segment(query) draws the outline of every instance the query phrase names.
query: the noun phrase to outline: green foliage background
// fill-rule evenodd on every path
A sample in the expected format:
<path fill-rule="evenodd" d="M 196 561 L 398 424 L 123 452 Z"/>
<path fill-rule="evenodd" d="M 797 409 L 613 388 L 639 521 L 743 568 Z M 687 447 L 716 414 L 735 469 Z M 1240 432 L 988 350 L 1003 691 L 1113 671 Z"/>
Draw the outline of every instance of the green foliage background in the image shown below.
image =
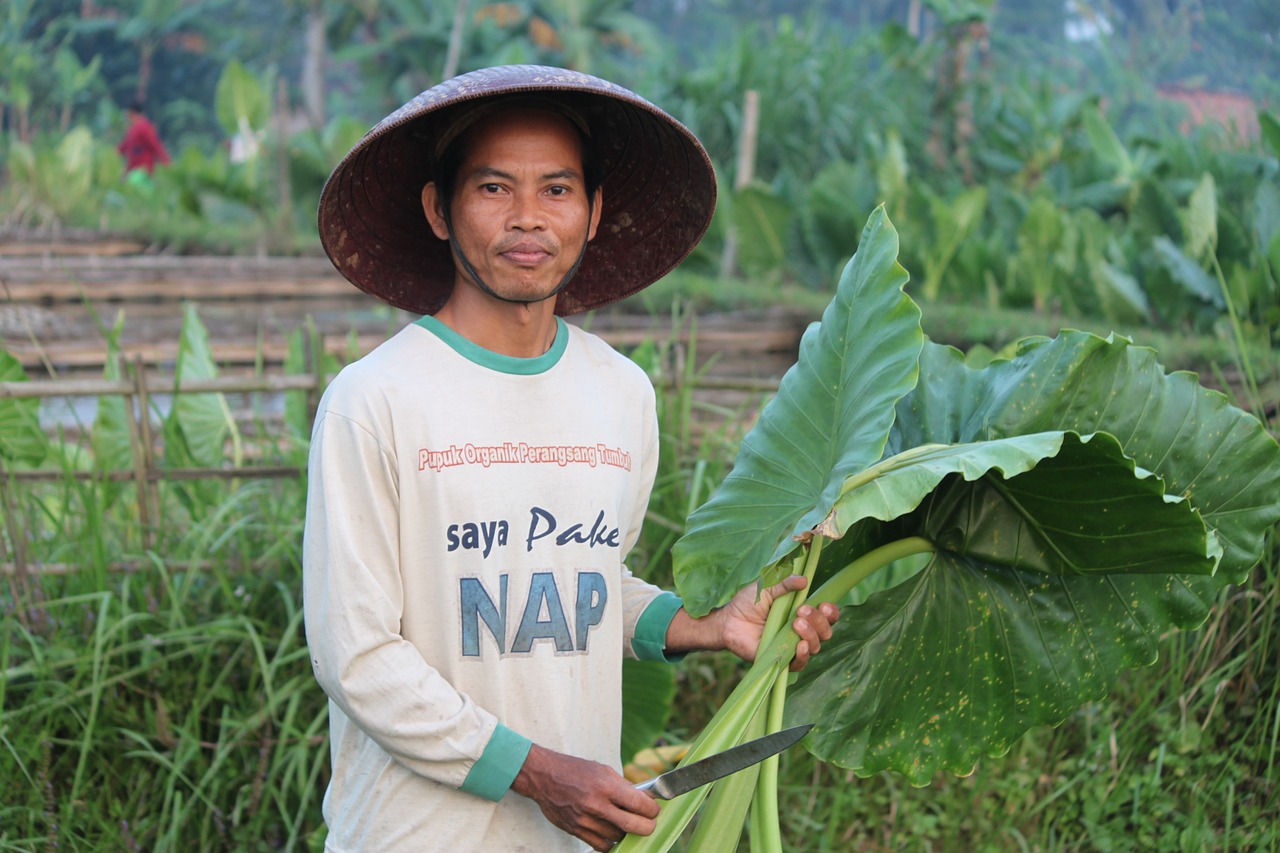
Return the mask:
<path fill-rule="evenodd" d="M 680 271 L 641 295 L 634 309 L 665 313 L 678 297 L 695 310 L 767 304 L 823 305 L 869 211 L 883 202 L 902 236 L 902 262 L 932 338 L 965 345 L 976 362 L 1025 333 L 1055 334 L 1065 326 L 1119 332 L 1159 347 L 1167 365 L 1196 368 L 1274 430 L 1280 384 L 1274 345 L 1280 324 L 1280 122 L 1276 121 L 1280 11 L 1272 2 L 1089 2 L 1070 20 L 1063 4 L 922 1 L 916 21 L 901 2 L 543 1 L 469 4 L 457 69 L 514 61 L 570 65 L 617 79 L 669 110 L 704 139 L 721 175 L 722 208 L 705 243 Z M 318 807 L 326 776 L 325 708 L 308 668 L 298 602 L 302 492 L 297 482 L 164 484 L 157 495 L 165 524 L 144 534 L 133 485 L 66 478 L 27 489 L 0 483 L 0 555 L 76 567 L 74 574 L 6 578 L 0 670 L 0 850 L 252 850 L 317 848 L 323 836 Z M 14 0 L 1 9 L 0 225 L 135 231 L 161 251 L 315 253 L 314 206 L 327 172 L 372 122 L 442 76 L 456 6 L 418 0 L 248 2 L 244 0 Z M 1276 619 L 1280 577 L 1274 533 L 1248 581 L 1223 591 L 1201 631 L 1160 637 L 1158 665 L 1128 675 L 1108 699 L 1082 707 L 1056 729 L 1038 729 L 964 779 L 941 775 L 918 791 L 890 772 L 864 780 L 798 755 L 784 762 L 784 830 L 812 850 L 1280 849 Z M 662 396 L 663 468 L 635 563 L 651 578 L 670 581 L 669 550 L 690 514 L 725 476 L 739 436 L 700 433 L 687 383 Z M 127 443 L 122 412 L 100 405 L 90 449 L 32 431 L 33 405 L 0 399 L 0 453 L 11 467 L 102 471 Z M 677 670 L 677 711 L 660 729 L 673 741 L 695 735 L 723 701 L 741 670 L 732 660 L 694 655 Z M 236 452 L 241 436 L 213 394 L 164 415 L 174 465 Z M 126 183 L 113 144 L 123 130 L 121 107 L 141 91 L 175 158 L 148 182 Z M 1185 111 L 1155 93 L 1158 87 L 1225 89 L 1253 97 L 1258 131 L 1244 140 L 1218 125 L 1184 129 Z M 307 430 L 305 407 L 291 399 L 287 427 L 255 451 L 264 462 L 302 464 Z M 746 90 L 760 93 L 760 137 L 750 182 L 736 167 Z M 302 34 L 311 23 L 324 35 L 321 115 L 310 114 Z M 193 377 L 215 370 L 194 315 L 182 342 Z M 233 163 L 226 141 L 239 122 L 264 133 L 258 156 Z M 653 341 L 635 356 L 664 382 L 663 341 Z M 1097 40 L 1069 41 L 1067 27 L 1108 26 Z M 0 381 L 18 381 L 22 370 L 0 351 Z M 731 268 L 725 261 L 731 233 L 741 248 Z"/>

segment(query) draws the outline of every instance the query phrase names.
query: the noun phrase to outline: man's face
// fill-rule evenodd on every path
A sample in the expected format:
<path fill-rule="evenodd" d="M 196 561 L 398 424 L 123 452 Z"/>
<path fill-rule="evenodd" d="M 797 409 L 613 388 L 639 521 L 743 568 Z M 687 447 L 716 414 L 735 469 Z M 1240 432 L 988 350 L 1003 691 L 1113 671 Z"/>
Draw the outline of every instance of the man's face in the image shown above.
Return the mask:
<path fill-rule="evenodd" d="M 484 119 L 468 131 L 464 144 L 468 153 L 458 171 L 451 208 L 454 238 L 478 275 L 493 292 L 504 299 L 523 302 L 539 302 L 552 294 L 577 260 L 586 240 L 593 238 L 600 218 L 599 195 L 592 210 L 588 203 L 578 131 L 566 119 L 541 110 L 512 109 Z M 434 184 L 428 184 L 423 193 L 424 208 L 434 233 L 443 240 L 449 238 Z M 459 282 L 475 286 L 461 266 L 457 265 Z"/>

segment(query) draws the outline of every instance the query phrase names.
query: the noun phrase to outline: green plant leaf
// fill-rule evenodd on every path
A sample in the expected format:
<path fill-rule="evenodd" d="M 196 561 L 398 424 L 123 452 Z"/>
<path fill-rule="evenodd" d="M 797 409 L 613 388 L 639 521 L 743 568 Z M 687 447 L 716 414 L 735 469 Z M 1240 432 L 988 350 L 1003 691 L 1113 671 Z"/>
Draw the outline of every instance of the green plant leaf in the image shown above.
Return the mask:
<path fill-rule="evenodd" d="M 229 436 L 235 440 L 233 417 L 223 395 L 218 393 L 175 393 L 171 410 L 165 421 L 165 464 L 176 467 L 192 466 L 213 467 L 221 465 L 226 459 L 226 443 Z M 217 372 L 207 331 L 199 319 L 195 305 L 188 304 L 184 306 L 175 379 L 180 383 L 192 380 L 216 378 Z"/>
<path fill-rule="evenodd" d="M 905 195 L 908 186 L 909 166 L 905 145 L 900 132 L 896 129 L 890 129 L 886 134 L 881 153 L 876 165 L 877 185 L 883 198 L 897 199 Z"/>
<path fill-rule="evenodd" d="M 838 270 L 847 262 L 851 254 L 849 234 L 856 233 L 861 223 L 861 211 L 874 208 L 876 198 L 875 184 L 865 163 L 852 164 L 843 160 L 837 160 L 824 167 L 808 186 L 803 203 L 797 213 L 801 237 L 806 249 L 823 272 Z"/>
<path fill-rule="evenodd" d="M 666 662 L 625 659 L 623 663 L 621 756 L 626 763 L 641 750 L 652 746 L 665 729 L 675 694 L 675 668 Z"/>
<path fill-rule="evenodd" d="M 128 469 L 132 461 L 132 445 L 129 424 L 130 415 L 128 399 L 121 395 L 103 395 L 97 397 L 97 406 L 90 436 L 94 468 L 99 472 Z M 125 314 L 119 312 L 114 327 L 107 334 L 107 352 L 104 360 L 103 379 L 117 382 L 123 378 L 119 356 L 119 341 Z"/>
<path fill-rule="evenodd" d="M 1079 331 L 1065 331 L 1054 339 L 1038 337 L 1021 340 L 1014 356 L 977 371 L 964 365 L 962 355 L 950 347 L 929 343 L 920 356 L 921 381 L 916 391 L 902 400 L 886 452 L 891 454 L 929 443 L 954 444 L 1058 430 L 1089 434 L 1103 431 L 1117 438 L 1126 456 L 1163 478 L 1167 493 L 1188 498 L 1223 545 L 1224 553 L 1216 582 L 1238 582 L 1253 568 L 1262 552 L 1265 531 L 1280 520 L 1280 447 L 1256 418 L 1234 406 L 1221 393 L 1201 387 L 1190 372 L 1165 373 L 1154 351 L 1117 336 L 1105 338 Z"/>
<path fill-rule="evenodd" d="M 39 398 L 24 398 L 6 399 L 0 396 L 0 456 L 6 460 L 35 465 L 42 461 L 48 451 L 48 440 L 39 422 Z M 24 382 L 29 380 L 18 359 L 6 351 L 0 349 L 0 382 Z"/>
<path fill-rule="evenodd" d="M 69 131 L 57 145 L 57 162 L 59 173 L 57 197 L 59 210 L 70 210 L 90 196 L 92 188 L 94 139 L 91 131 L 87 127 L 79 126 Z"/>
<path fill-rule="evenodd" d="M 1094 152 L 1105 165 L 1113 172 L 1116 179 L 1126 183 L 1134 176 L 1134 165 L 1126 149 L 1110 124 L 1103 115 L 1101 110 L 1095 105 L 1082 111 L 1081 115 L 1083 127 Z"/>
<path fill-rule="evenodd" d="M 926 192 L 933 221 L 933 238 L 924 259 L 925 269 L 923 292 L 926 300 L 931 302 L 937 299 L 940 291 L 942 276 L 950 266 L 958 249 L 981 219 L 986 209 L 988 195 L 986 188 L 981 186 L 968 189 L 949 199 L 945 199 L 930 192 Z"/>
<path fill-rule="evenodd" d="M 1275 156 L 1280 157 L 1280 120 L 1267 111 L 1259 111 L 1258 118 L 1262 136 Z"/>
<path fill-rule="evenodd" d="M 920 385 L 901 401 L 887 452 L 919 459 L 896 472 L 892 457 L 878 467 L 892 473 L 846 492 L 836 511 L 855 549 L 916 534 L 932 539 L 939 549 L 927 566 L 895 587 L 874 595 L 837 625 L 836 635 L 801 675 L 787 708 L 791 719 L 821 721 L 810 742 L 816 755 L 867 775 L 891 766 L 921 785 L 942 769 L 968 773 L 982 754 L 1001 754 L 1031 726 L 1056 724 L 1082 703 L 1103 697 L 1121 670 L 1154 662 L 1158 637 L 1170 628 L 1200 625 L 1223 584 L 1242 579 L 1261 556 L 1265 532 L 1280 520 L 1280 449 L 1259 422 L 1183 373 L 1166 375 L 1152 352 L 1123 340 L 1070 331 L 1055 339 L 1027 338 L 1012 358 L 975 371 L 951 348 L 927 344 L 920 358 Z M 1011 477 L 960 475 L 959 445 L 967 443 Z M 1030 466 L 1011 451 L 1041 452 L 1058 429 L 1097 434 L 1086 442 L 1064 436 L 1064 449 Z M 822 556 L 838 564 L 848 553 L 839 539 Z M 1205 575 L 1220 548 L 1219 572 Z M 927 477 L 912 468 L 943 465 Z M 891 489 L 896 475 L 911 487 Z M 935 442 L 947 450 L 917 450 Z"/>
<path fill-rule="evenodd" d="M 869 218 L 856 253 L 843 273 L 835 297 L 819 321 L 803 334 L 798 362 L 785 374 L 778 391 L 741 445 L 732 471 L 712 497 L 689 517 L 689 532 L 672 548 L 676 583 L 690 612 L 700 616 L 721 603 L 796 546 L 789 533 L 814 526 L 829 512 L 845 478 L 879 459 L 894 417 L 893 404 L 916 384 L 918 354 L 923 343 L 919 308 L 901 291 L 909 277 L 897 262 L 898 238 L 882 207 Z"/>
<path fill-rule="evenodd" d="M 1149 299 L 1137 279 L 1104 260 L 1099 259 L 1093 267 L 1093 277 L 1100 301 L 1107 317 L 1115 320 L 1148 322 L 1152 316 Z"/>
<path fill-rule="evenodd" d="M 220 125 L 230 137 L 245 129 L 260 130 L 265 127 L 270 114 L 270 100 L 266 91 L 253 73 L 233 58 L 226 66 L 218 81 L 215 92 L 215 112 Z"/>
<path fill-rule="evenodd" d="M 1253 217 L 1258 247 L 1265 253 L 1280 232 L 1280 184 L 1273 179 L 1259 183 L 1252 206 Z"/>
<path fill-rule="evenodd" d="M 1207 254 L 1212 253 L 1218 242 L 1218 210 L 1216 184 L 1211 173 L 1205 171 L 1189 198 L 1187 214 L 1187 251 L 1192 258 L 1203 260 Z"/>
<path fill-rule="evenodd" d="M 1177 575 L 1046 576 L 943 552 L 922 572 L 846 614 L 840 631 L 806 669 L 790 696 L 788 714 L 792 719 L 820 721 L 809 737 L 814 754 L 866 776 L 884 769 L 896 769 L 916 785 L 925 784 L 941 769 L 968 774 L 982 755 L 1001 755 L 1032 726 L 1058 724 L 1084 702 L 1103 698 L 1120 670 L 1154 662 L 1160 634 L 1171 624 L 1199 623 L 1208 611 Z"/>
<path fill-rule="evenodd" d="M 1186 292 L 1220 310 L 1225 309 L 1225 300 L 1218 282 L 1165 236 L 1157 236 L 1153 241 L 1156 256 L 1172 277 Z"/>
<path fill-rule="evenodd" d="M 791 207 L 787 201 L 763 185 L 755 184 L 736 191 L 732 208 L 733 220 L 738 236 L 738 261 L 744 269 L 764 274 L 781 268 L 785 259 L 786 240 L 792 214 Z"/>
<path fill-rule="evenodd" d="M 1154 662 L 1158 638 L 1170 628 L 1200 625 L 1222 584 L 1241 580 L 1262 554 L 1265 532 L 1280 520 L 1280 449 L 1258 421 L 1183 373 L 1166 375 L 1151 350 L 1071 331 L 1056 339 L 1026 339 L 1013 357 L 975 371 L 952 349 L 929 343 L 921 354 L 920 385 L 901 401 L 887 452 L 905 457 L 903 465 L 890 456 L 838 501 L 832 533 L 847 529 L 853 551 L 908 536 L 926 536 L 939 548 L 926 567 L 848 614 L 790 694 L 789 718 L 822 721 L 810 740 L 815 754 L 865 774 L 892 767 L 922 785 L 941 769 L 967 773 L 982 754 L 999 755 L 1032 726 L 1058 723 L 1081 704 L 1104 696 L 1121 670 Z M 837 540 L 822 555 L 838 565 L 850 552 Z M 1067 430 L 1060 450 L 1028 463 L 1050 447 L 1054 430 Z M 1072 433 L 1097 433 L 1084 442 Z M 1217 575 L 1204 574 L 1218 560 Z"/>
<path fill-rule="evenodd" d="M 840 539 L 850 525 L 867 518 L 891 522 L 919 509 L 928 498 L 927 523 L 900 522 L 891 526 L 890 539 L 921 535 L 949 553 L 1046 575 L 1089 575 L 1119 572 L 1212 574 L 1222 551 L 1190 504 L 1169 509 L 1162 480 L 1134 467 L 1113 437 L 1103 433 L 1082 437 L 1072 432 L 1047 432 L 979 442 L 908 451 L 871 468 L 874 475 L 851 478 L 851 486 L 816 532 Z"/>

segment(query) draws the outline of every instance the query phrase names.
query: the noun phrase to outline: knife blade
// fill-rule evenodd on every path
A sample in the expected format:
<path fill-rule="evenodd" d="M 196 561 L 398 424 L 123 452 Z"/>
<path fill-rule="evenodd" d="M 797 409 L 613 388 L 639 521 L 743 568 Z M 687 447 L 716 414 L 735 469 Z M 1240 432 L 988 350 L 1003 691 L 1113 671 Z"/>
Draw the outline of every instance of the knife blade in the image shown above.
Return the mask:
<path fill-rule="evenodd" d="M 634 786 L 638 790 L 643 791 L 658 799 L 668 800 L 746 768 L 783 751 L 801 740 L 814 725 L 805 724 L 786 729 L 758 738 L 682 767 L 677 768 Z"/>

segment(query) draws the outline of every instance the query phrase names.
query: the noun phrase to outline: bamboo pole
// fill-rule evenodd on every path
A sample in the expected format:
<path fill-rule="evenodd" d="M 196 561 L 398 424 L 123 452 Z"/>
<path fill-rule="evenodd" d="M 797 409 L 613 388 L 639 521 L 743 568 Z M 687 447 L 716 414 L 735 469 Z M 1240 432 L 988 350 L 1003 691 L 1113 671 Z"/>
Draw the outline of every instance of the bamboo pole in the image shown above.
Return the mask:
<path fill-rule="evenodd" d="M 173 375 L 155 375 L 150 378 L 152 383 L 179 393 L 230 393 L 281 392 L 291 390 L 313 390 L 317 378 L 310 375 L 264 375 L 237 377 L 233 376 L 204 379 L 189 379 L 180 383 Z M 79 379 L 60 380 L 35 380 L 15 382 L 0 382 L 0 399 L 97 396 L 110 395 L 128 396 L 136 393 L 137 383 L 129 380 Z M 136 357 L 134 364 L 138 365 L 140 357 Z"/>
<path fill-rule="evenodd" d="M 25 551 L 25 538 L 19 528 L 19 522 L 9 491 L 9 479 L 14 472 L 6 472 L 0 464 L 0 510 L 3 514 L 4 528 L 0 532 L 8 541 L 8 548 L 13 558 L 13 562 L 4 564 L 5 572 L 9 577 L 10 594 L 14 602 L 31 601 L 30 593 L 31 589 L 29 573 Z M 18 608 L 18 618 L 26 628 L 31 629 L 29 614 Z M 0 541 L 0 546 L 4 545 L 4 541 Z"/>
<path fill-rule="evenodd" d="M 272 466 L 262 465 L 230 466 L 223 468 L 154 468 L 147 470 L 144 463 L 129 470 L 113 470 L 104 472 L 37 470 L 8 472 L 8 477 L 15 481 L 30 482 L 58 482 L 66 480 L 127 482 L 132 480 L 140 485 L 165 481 L 185 481 L 205 479 L 226 479 L 249 478 L 272 479 L 299 477 L 305 473 L 305 469 L 299 466 Z"/>
<path fill-rule="evenodd" d="M 159 514 L 162 506 L 158 489 L 151 475 L 154 471 L 154 460 L 153 456 L 154 440 L 151 432 L 150 417 L 150 402 L 141 358 L 134 357 L 133 376 L 136 387 L 136 398 L 138 402 L 138 420 L 141 436 L 140 464 L 144 475 L 143 491 L 139 496 L 139 502 L 146 501 L 155 509 L 157 514 L 153 519 L 153 526 L 142 526 L 142 543 L 145 550 L 150 550 L 153 544 L 154 532 L 160 522 Z"/>
<path fill-rule="evenodd" d="M 132 385 L 124 397 L 127 410 L 127 421 L 129 434 L 132 470 L 132 476 L 136 487 L 140 526 L 144 545 L 149 544 L 149 532 L 152 528 L 147 476 L 140 419 L 146 416 L 145 409 L 138 409 Z M 123 377 L 127 372 L 122 355 L 118 355 L 119 373 Z M 110 480 L 115 472 L 106 472 L 104 476 Z"/>
<path fill-rule="evenodd" d="M 186 381 L 178 384 L 172 376 L 152 375 L 148 386 L 161 387 L 180 393 L 280 393 L 288 391 L 302 391 L 314 394 L 323 387 L 322 368 L 317 364 L 315 374 L 297 375 L 227 377 Z M 137 384 L 131 380 L 69 379 L 65 380 L 40 380 L 0 382 L 0 399 L 20 399 L 116 395 L 131 396 L 137 394 Z M 698 388 L 710 390 L 775 391 L 779 381 L 772 379 L 742 379 L 702 377 L 697 382 Z"/>
<path fill-rule="evenodd" d="M 221 566 L 237 569 L 251 569 L 268 567 L 270 563 L 264 560 L 246 561 L 184 560 L 166 561 L 165 566 L 172 571 L 190 571 L 203 570 Z M 155 563 L 149 560 L 118 560 L 107 564 L 106 569 L 111 572 L 132 573 L 155 569 Z M 41 575 L 72 575 L 83 571 L 83 567 L 78 563 L 43 563 L 38 566 Z M 0 575 L 13 576 L 17 568 L 12 563 L 0 564 Z"/>

